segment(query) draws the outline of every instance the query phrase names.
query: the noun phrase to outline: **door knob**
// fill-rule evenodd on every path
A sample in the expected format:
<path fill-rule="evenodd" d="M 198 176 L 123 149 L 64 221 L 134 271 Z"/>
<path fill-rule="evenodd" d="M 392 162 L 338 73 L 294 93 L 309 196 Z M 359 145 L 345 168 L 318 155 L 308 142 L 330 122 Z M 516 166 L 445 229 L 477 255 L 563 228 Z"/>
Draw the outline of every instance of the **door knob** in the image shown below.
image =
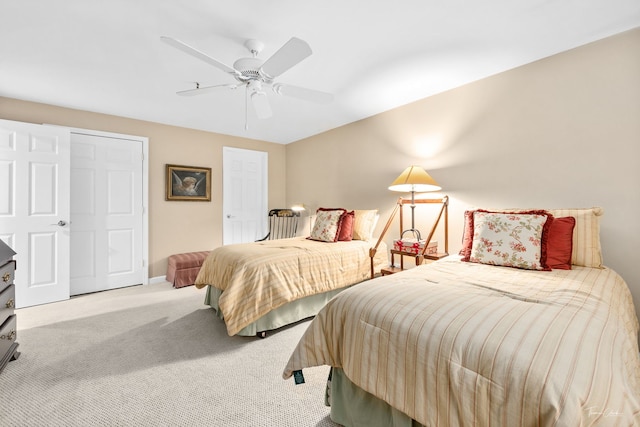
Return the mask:
<path fill-rule="evenodd" d="M 61 220 L 56 224 L 52 224 L 50 225 L 54 225 L 62 227 L 66 226 L 68 224 L 65 221 Z"/>

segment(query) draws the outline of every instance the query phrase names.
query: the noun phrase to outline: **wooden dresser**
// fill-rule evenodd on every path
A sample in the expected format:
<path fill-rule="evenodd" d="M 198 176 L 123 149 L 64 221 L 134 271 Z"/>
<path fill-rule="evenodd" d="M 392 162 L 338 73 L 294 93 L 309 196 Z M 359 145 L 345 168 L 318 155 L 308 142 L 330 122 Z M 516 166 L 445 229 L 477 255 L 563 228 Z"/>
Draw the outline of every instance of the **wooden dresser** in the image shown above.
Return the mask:
<path fill-rule="evenodd" d="M 15 252 L 0 240 L 0 373 L 3 371 L 8 362 L 17 359 L 20 353 L 17 352 L 18 344 L 16 341 L 17 329 L 16 314 L 14 313 L 15 303 L 15 286 L 14 281 L 16 262 L 12 258 Z"/>

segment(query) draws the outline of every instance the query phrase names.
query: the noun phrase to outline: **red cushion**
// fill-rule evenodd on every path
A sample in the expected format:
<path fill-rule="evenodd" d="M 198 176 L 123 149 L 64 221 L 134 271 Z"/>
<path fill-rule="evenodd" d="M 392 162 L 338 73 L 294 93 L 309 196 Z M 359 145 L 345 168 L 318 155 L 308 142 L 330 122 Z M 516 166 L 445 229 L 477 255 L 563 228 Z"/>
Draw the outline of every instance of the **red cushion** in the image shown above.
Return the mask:
<path fill-rule="evenodd" d="M 571 270 L 573 231 L 575 225 L 575 217 L 563 217 L 561 218 L 554 218 L 549 230 L 549 237 L 547 243 L 547 263 L 550 268 L 554 269 L 558 269 Z"/>
<path fill-rule="evenodd" d="M 201 251 L 197 252 L 193 252 L 171 255 L 168 259 L 168 265 L 173 266 L 177 269 L 184 269 L 194 267 L 200 267 L 208 255 L 210 251 Z"/>
<path fill-rule="evenodd" d="M 353 230 L 354 226 L 355 212 L 351 211 L 352 212 L 345 212 L 341 217 L 339 226 L 338 237 L 337 241 L 351 241 L 353 237 Z"/>
<path fill-rule="evenodd" d="M 473 227 L 473 210 L 467 210 L 464 214 L 464 225 L 463 234 L 462 247 L 459 253 L 463 257 L 468 259 L 470 255 L 472 246 L 474 230 Z"/>

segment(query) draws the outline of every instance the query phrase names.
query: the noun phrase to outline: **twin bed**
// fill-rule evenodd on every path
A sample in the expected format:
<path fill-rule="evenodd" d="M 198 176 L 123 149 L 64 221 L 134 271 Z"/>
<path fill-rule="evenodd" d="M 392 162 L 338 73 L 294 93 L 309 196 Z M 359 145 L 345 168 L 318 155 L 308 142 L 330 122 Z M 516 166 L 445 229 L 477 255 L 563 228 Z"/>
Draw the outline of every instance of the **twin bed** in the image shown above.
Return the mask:
<path fill-rule="evenodd" d="M 377 210 L 357 210 L 348 212 L 344 209 L 323 209 L 318 212 L 318 218 L 309 238 L 298 237 L 223 246 L 210 252 L 196 278 L 195 285 L 199 288 L 206 287 L 205 304 L 212 307 L 225 324 L 229 335 L 256 336 L 264 337 L 267 332 L 315 315 L 330 299 L 348 287 L 368 279 L 388 265 L 387 247 L 381 242 L 374 256 L 370 257 L 371 249 L 377 244 L 372 235 L 377 221 Z M 348 223 L 338 223 L 348 213 Z M 341 230 L 347 240 L 337 240 Z"/>
<path fill-rule="evenodd" d="M 468 214 L 462 254 L 392 275 L 380 277 L 346 290 L 332 300 L 317 314 L 291 355 L 282 376 L 303 382 L 303 368 L 324 365 L 332 367 L 326 398 L 331 407 L 331 419 L 344 426 L 556 425 L 561 426 L 598 425 L 632 426 L 640 424 L 640 362 L 637 339 L 638 323 L 629 289 L 620 276 L 602 265 L 599 237 L 600 208 L 547 211 L 511 212 L 474 211 Z"/>

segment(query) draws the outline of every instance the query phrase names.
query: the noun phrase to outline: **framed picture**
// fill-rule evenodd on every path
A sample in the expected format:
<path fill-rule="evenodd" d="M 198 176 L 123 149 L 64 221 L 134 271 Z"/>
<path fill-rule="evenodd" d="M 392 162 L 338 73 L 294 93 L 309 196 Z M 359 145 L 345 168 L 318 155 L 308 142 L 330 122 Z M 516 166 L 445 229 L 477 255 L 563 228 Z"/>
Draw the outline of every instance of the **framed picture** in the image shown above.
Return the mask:
<path fill-rule="evenodd" d="M 166 200 L 173 201 L 211 201 L 211 168 L 173 165 L 166 164 Z"/>

